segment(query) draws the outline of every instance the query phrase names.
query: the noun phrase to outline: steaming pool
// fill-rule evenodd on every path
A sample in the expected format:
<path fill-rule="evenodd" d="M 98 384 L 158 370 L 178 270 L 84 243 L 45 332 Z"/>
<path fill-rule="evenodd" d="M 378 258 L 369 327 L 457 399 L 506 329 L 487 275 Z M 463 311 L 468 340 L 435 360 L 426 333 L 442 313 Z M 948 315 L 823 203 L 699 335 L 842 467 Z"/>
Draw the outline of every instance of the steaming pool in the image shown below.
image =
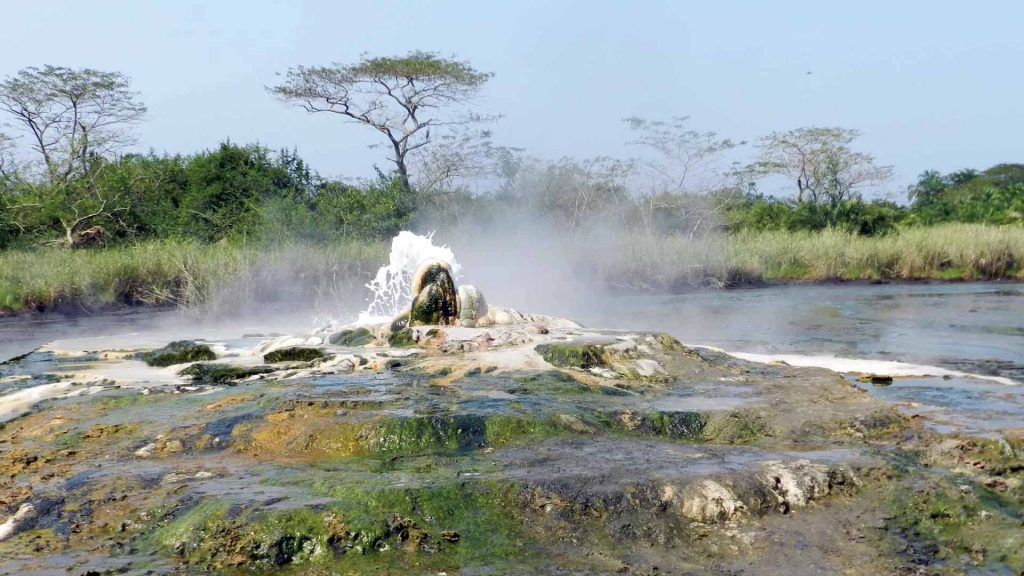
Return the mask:
<path fill-rule="evenodd" d="M 949 283 L 925 284 L 777 286 L 765 288 L 699 292 L 670 295 L 607 296 L 600 305 L 577 311 L 571 316 L 588 326 L 627 330 L 665 331 L 687 344 L 714 347 L 748 360 L 832 368 L 882 399 L 899 404 L 909 413 L 927 415 L 935 426 L 983 433 L 989 429 L 1024 428 L 1024 385 L 1024 348 L 1024 286 L 1015 284 Z M 206 323 L 173 310 L 137 310 L 71 318 L 53 316 L 0 318 L 0 360 L 23 355 L 50 341 L 70 337 L 151 339 L 156 343 L 175 338 L 239 338 L 248 334 L 272 334 L 307 331 L 313 322 L 305 314 L 264 315 L 226 322 Z M 908 374 L 887 386 L 859 383 L 855 374 Z M 0 395 L 24 386 L 27 382 L 0 381 Z"/>

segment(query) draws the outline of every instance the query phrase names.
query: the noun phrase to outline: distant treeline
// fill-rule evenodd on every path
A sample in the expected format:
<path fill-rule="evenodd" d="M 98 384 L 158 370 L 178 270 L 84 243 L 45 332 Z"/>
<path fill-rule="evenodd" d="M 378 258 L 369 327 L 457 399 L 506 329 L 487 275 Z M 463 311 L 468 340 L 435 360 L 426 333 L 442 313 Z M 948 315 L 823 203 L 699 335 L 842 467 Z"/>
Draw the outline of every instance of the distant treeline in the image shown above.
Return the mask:
<path fill-rule="evenodd" d="M 213 150 L 191 155 L 125 155 L 113 160 L 98 159 L 91 163 L 87 173 L 59 182 L 21 180 L 16 178 L 0 179 L 0 247 L 57 243 L 80 246 L 116 243 L 129 240 L 175 238 L 214 242 L 230 238 L 268 238 L 281 234 L 312 239 L 353 238 L 375 238 L 391 235 L 405 224 L 414 209 L 410 197 L 385 175 L 360 187 L 318 177 L 293 151 L 273 152 L 261 146 L 225 143 Z"/>
<path fill-rule="evenodd" d="M 0 81 L 0 248 L 45 246 L 88 247 L 154 239 L 218 242 L 226 239 L 327 241 L 388 238 L 403 227 L 437 228 L 542 222 L 566 232 L 614 225 L 616 229 L 692 239 L 724 231 L 809 231 L 832 229 L 868 236 L 889 233 L 898 227 L 953 222 L 1020 224 L 1024 219 L 1024 165 L 1002 164 L 983 171 L 927 172 L 908 191 L 909 205 L 864 198 L 887 188 L 894 169 L 855 149 L 859 131 L 836 127 L 806 127 L 765 135 L 750 144 L 691 129 L 687 117 L 653 120 L 626 118 L 634 157 L 544 160 L 529 157 L 523 150 L 494 144 L 489 124 L 496 118 L 470 112 L 470 103 L 491 76 L 464 62 L 419 51 L 400 57 L 365 57 L 354 64 L 291 68 L 271 93 L 286 103 L 373 129 L 390 167 L 371 180 L 354 183 L 321 177 L 293 151 L 274 152 L 260 145 L 225 142 L 212 150 L 186 155 L 126 153 L 147 110 L 128 77 L 118 72 L 48 66 L 26 68 Z M 764 195 L 757 187 L 768 180 L 786 187 L 785 199 Z"/>
<path fill-rule="evenodd" d="M 766 197 L 758 194 L 747 194 L 728 209 L 728 228 L 735 230 L 786 230 L 793 231 L 818 230 L 833 227 L 863 235 L 876 235 L 890 232 L 898 226 L 930 225 L 948 222 L 1024 225 L 1024 164 L 1000 164 L 982 171 L 967 169 L 944 175 L 936 171 L 926 171 L 908 191 L 909 205 L 901 205 L 891 201 L 852 199 L 833 204 Z"/>
<path fill-rule="evenodd" d="M 1017 224 L 1024 222 L 1024 164 L 1002 164 L 983 171 L 964 170 L 944 175 L 929 170 L 909 189 L 909 206 L 885 200 L 865 200 L 855 195 L 837 200 L 783 199 L 763 195 L 752 189 L 725 188 L 698 195 L 682 192 L 643 193 L 628 189 L 629 182 L 592 165 L 570 160 L 527 163 L 489 192 L 473 193 L 464 188 L 407 189 L 397 177 L 379 172 L 377 179 L 356 185 L 320 177 L 293 151 L 274 152 L 262 146 L 222 143 L 218 148 L 192 155 L 124 155 L 112 160 L 95 159 L 87 172 L 59 182 L 35 181 L 9 177 L 0 179 L 0 247 L 61 244 L 79 247 L 148 239 L 188 239 L 212 243 L 226 239 L 332 241 L 340 239 L 384 239 L 416 221 L 427 227 L 481 225 L 512 212 L 565 229 L 612 222 L 625 229 L 691 237 L 713 231 L 811 231 L 833 228 L 868 236 L 888 233 L 898 227 L 954 222 Z"/>

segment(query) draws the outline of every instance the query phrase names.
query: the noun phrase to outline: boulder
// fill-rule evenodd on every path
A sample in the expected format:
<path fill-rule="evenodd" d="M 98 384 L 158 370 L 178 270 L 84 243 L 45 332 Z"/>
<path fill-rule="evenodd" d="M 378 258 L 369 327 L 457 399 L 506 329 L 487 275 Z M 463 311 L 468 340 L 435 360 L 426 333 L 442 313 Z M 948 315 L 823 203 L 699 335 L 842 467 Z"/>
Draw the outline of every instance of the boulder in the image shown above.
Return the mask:
<path fill-rule="evenodd" d="M 459 313 L 458 320 L 458 324 L 465 327 L 476 327 L 479 321 L 487 316 L 488 312 L 488 307 L 483 295 L 475 286 L 469 285 L 463 285 L 458 287 L 457 291 L 458 295 L 458 307 Z"/>
<path fill-rule="evenodd" d="M 409 319 L 409 326 L 426 325 L 455 325 L 459 317 L 459 305 L 458 296 L 451 273 L 450 267 L 444 262 L 437 259 L 423 263 L 412 278 L 412 292 L 415 296 L 412 303 Z"/>

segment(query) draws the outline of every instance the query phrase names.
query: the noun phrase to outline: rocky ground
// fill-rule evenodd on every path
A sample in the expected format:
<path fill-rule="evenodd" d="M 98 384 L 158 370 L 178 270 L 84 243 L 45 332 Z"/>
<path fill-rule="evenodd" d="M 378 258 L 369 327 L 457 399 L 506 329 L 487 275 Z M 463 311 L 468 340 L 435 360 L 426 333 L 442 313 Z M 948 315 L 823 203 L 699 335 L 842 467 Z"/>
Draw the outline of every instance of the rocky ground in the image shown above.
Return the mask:
<path fill-rule="evenodd" d="M 567 321 L 511 314 L 499 325 L 482 328 L 419 327 L 388 334 L 371 328 L 275 339 L 256 335 L 212 342 L 58 342 L 0 367 L 0 380 L 15 390 L 0 399 L 0 539 L 0 574 L 960 574 L 1024 574 L 1024 441 L 1020 437 L 978 438 L 939 434 L 830 371 L 746 363 L 714 351 L 687 348 L 668 335 L 587 330 Z"/>

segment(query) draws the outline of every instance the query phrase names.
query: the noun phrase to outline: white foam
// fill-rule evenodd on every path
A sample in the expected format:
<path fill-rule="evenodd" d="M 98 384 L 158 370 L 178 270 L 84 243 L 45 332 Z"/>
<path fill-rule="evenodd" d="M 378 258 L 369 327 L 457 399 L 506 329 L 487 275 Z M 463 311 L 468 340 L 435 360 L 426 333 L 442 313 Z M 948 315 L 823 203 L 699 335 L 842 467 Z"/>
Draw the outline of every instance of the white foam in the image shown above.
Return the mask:
<path fill-rule="evenodd" d="M 691 347 L 715 350 L 743 360 L 757 363 L 772 364 L 784 363 L 791 366 L 824 368 L 839 373 L 865 374 L 896 377 L 954 377 L 979 379 L 1012 386 L 1020 384 L 1009 378 L 956 371 L 934 366 L 882 360 L 846 358 L 823 355 L 771 354 L 762 354 L 727 351 L 708 346 L 695 345 Z"/>

